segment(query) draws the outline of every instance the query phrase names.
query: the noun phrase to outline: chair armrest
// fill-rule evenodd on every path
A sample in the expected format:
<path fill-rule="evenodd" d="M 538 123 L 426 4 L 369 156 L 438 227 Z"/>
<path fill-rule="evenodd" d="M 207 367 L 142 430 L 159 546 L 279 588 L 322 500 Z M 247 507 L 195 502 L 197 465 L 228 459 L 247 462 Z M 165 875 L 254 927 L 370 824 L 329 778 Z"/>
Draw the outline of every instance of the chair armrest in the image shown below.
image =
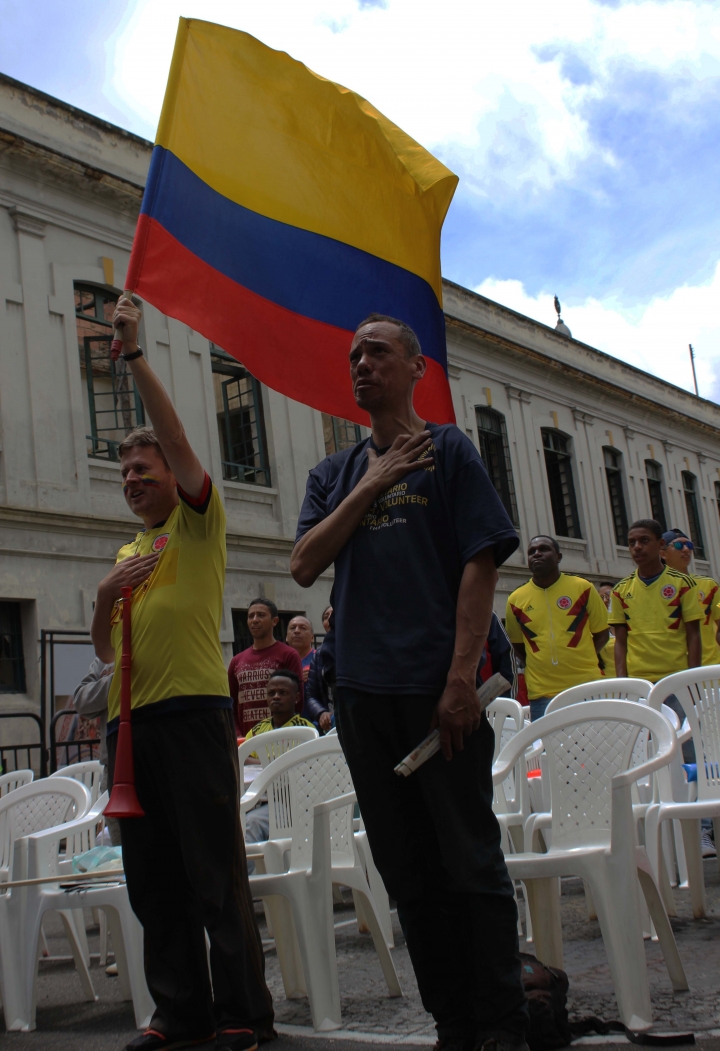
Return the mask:
<path fill-rule="evenodd" d="M 356 797 L 356 793 L 353 791 L 326 801 L 315 804 L 313 810 L 314 816 L 325 814 L 344 806 L 355 805 L 357 801 Z"/>
<path fill-rule="evenodd" d="M 686 719 L 677 734 L 677 740 L 680 745 L 692 739 L 692 731 L 687 720 Z"/>
<path fill-rule="evenodd" d="M 330 884 L 330 870 L 332 863 L 330 826 L 330 814 L 335 810 L 343 808 L 354 807 L 356 800 L 356 793 L 352 791 L 332 799 L 315 804 L 313 811 L 313 835 L 311 873 L 311 882 L 321 885 Z M 352 834 L 350 848 L 355 854 L 357 850 L 354 834 Z"/>
<path fill-rule="evenodd" d="M 58 846 L 61 840 L 70 838 L 86 832 L 94 832 L 96 826 L 101 819 L 101 814 L 91 811 L 82 818 L 78 818 L 55 827 L 34 833 L 24 838 L 27 844 L 27 877 L 32 878 L 55 874 L 58 868 Z"/>

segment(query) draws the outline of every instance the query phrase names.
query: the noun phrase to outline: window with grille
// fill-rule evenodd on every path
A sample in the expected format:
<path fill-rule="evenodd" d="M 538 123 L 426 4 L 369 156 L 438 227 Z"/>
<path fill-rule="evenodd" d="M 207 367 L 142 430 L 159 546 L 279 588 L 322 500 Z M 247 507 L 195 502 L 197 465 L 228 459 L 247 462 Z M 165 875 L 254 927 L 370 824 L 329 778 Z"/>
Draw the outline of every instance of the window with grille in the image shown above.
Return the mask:
<path fill-rule="evenodd" d="M 697 496 L 697 480 L 695 475 L 685 470 L 682 474 L 682 480 L 689 530 L 689 534 L 694 546 L 694 552 L 697 559 L 705 560 L 704 545 Z"/>
<path fill-rule="evenodd" d="M 357 444 L 362 439 L 360 426 L 350 421 L 322 413 L 322 421 L 326 455 L 330 455 Z"/>
<path fill-rule="evenodd" d="M 211 344 L 211 359 L 216 411 L 221 451 L 223 476 L 225 480 L 269 486 L 271 481 L 266 442 L 260 384 L 235 358 Z"/>
<path fill-rule="evenodd" d="M 581 534 L 572 469 L 570 438 L 558 431 L 543 428 L 542 433 L 544 455 L 555 531 L 558 535 L 573 538 L 581 538 Z"/>
<path fill-rule="evenodd" d="M 665 513 L 663 493 L 663 478 L 661 465 L 654 461 L 645 461 L 645 466 L 648 492 L 651 510 L 652 518 L 660 524 L 664 532 L 667 530 L 667 522 Z"/>
<path fill-rule="evenodd" d="M 21 607 L 19 602 L 0 601 L 0 693 L 25 693 L 26 683 L 21 620 Z"/>
<path fill-rule="evenodd" d="M 112 318 L 118 298 L 115 294 L 97 286 L 74 284 L 76 325 L 80 365 L 87 389 L 87 449 L 90 456 L 107 460 L 118 461 L 118 445 L 132 429 L 144 423 L 143 405 L 135 389 L 129 365 L 121 358 L 113 362 L 110 355 L 110 346 L 113 336 Z"/>
<path fill-rule="evenodd" d="M 628 525 L 622 475 L 623 473 L 622 454 L 612 447 L 603 447 L 606 476 L 616 542 L 619 545 L 627 545 L 627 539 Z"/>
<path fill-rule="evenodd" d="M 488 407 L 478 406 L 476 410 L 476 419 L 480 454 L 489 476 L 510 518 L 516 526 L 519 522 L 505 418 L 501 413 Z"/>

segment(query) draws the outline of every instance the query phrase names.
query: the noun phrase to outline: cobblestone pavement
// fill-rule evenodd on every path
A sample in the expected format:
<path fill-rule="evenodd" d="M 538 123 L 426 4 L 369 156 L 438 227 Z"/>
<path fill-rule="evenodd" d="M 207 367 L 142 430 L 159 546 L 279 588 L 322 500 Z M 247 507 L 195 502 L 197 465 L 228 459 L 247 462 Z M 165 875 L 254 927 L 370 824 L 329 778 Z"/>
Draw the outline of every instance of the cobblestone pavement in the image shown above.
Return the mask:
<path fill-rule="evenodd" d="M 426 1047 L 434 1043 L 434 1029 L 421 1004 L 399 926 L 395 922 L 396 948 L 393 954 L 404 995 L 402 999 L 389 999 L 370 937 L 358 935 L 349 895 L 345 904 L 336 906 L 335 918 L 344 1030 L 330 1039 L 312 1034 L 307 1001 L 285 1001 L 276 956 L 259 912 L 266 948 L 267 978 L 275 1000 L 279 1039 L 271 1045 L 274 1051 L 363 1051 L 374 1046 Z M 707 919 L 693 921 L 687 892 L 675 891 L 678 918 L 672 922 L 691 988 L 688 993 L 673 993 L 657 943 L 646 943 L 655 1021 L 659 1030 L 708 1034 L 701 1039 L 702 1051 L 720 1051 L 720 877 L 715 860 L 705 862 L 708 903 Z M 84 1003 L 72 962 L 50 961 L 41 963 L 38 990 L 37 1030 L 30 1034 L 0 1034 L 1 1051 L 118 1051 L 135 1033 L 131 1006 L 121 1000 L 117 979 L 107 977 L 95 960 L 91 971 L 99 1002 Z M 588 920 L 580 881 L 563 881 L 562 909 L 565 963 L 570 979 L 570 1017 L 598 1016 L 607 1019 L 617 1018 L 617 1010 L 598 924 Z M 68 953 L 59 923 L 51 916 L 46 923 L 50 953 Z M 602 1042 L 604 1051 L 629 1044 L 601 1038 L 585 1038 L 584 1042 Z M 89 932 L 91 951 L 97 951 L 97 935 Z"/>

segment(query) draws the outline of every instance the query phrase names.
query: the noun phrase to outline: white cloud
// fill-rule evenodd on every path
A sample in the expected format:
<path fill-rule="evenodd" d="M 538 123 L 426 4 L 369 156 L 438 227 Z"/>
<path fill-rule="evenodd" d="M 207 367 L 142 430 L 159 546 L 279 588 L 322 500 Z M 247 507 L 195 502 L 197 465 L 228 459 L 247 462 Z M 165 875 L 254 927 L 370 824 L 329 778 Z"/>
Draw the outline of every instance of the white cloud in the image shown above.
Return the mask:
<path fill-rule="evenodd" d="M 463 165 L 475 193 L 495 195 L 525 187 L 548 189 L 556 180 L 571 177 L 578 162 L 594 153 L 603 164 L 614 159 L 593 144 L 579 107 L 590 97 L 601 98 L 610 88 L 614 68 L 623 63 L 676 76 L 679 97 L 702 91 L 706 78 L 720 75 L 720 35 L 717 4 L 684 0 L 654 0 L 612 8 L 584 0 L 507 0 L 499 5 L 486 0 L 444 0 L 442 7 L 429 0 L 389 0 L 387 6 L 344 0 L 267 0 L 138 0 L 108 44 L 111 57 L 107 94 L 152 134 L 160 109 L 179 14 L 198 17 L 246 30 L 273 47 L 283 49 L 318 72 L 360 92 L 426 146 L 438 148 Z M 570 48 L 591 71 L 590 83 L 573 84 L 561 74 L 562 52 Z M 549 49 L 559 54 L 556 62 L 540 59 Z"/>
<path fill-rule="evenodd" d="M 684 285 L 665 297 L 657 297 L 631 311 L 620 308 L 616 303 L 589 298 L 580 303 L 563 303 L 562 316 L 575 338 L 686 389 L 693 390 L 688 344 L 692 344 L 695 351 L 699 390 L 702 397 L 720 398 L 720 374 L 717 351 L 720 344 L 720 318 L 717 307 L 720 297 L 720 261 L 712 279 L 704 285 Z M 553 327 L 556 320 L 552 291 L 529 297 L 520 281 L 488 278 L 475 289 L 478 293 Z"/>

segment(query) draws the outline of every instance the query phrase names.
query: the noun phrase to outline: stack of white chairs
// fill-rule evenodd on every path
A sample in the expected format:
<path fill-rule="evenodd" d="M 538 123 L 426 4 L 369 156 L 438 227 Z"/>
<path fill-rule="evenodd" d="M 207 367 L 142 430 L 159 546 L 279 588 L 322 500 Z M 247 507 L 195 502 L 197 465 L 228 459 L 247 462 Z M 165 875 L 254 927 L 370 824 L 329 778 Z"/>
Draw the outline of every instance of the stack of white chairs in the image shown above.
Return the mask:
<path fill-rule="evenodd" d="M 4 883 L 27 879 L 29 871 L 28 836 L 48 828 L 85 815 L 90 807 L 90 796 L 85 786 L 74 780 L 51 777 L 35 782 L 31 781 L 9 792 L 0 799 L 0 992 L 4 1007 L 6 1029 L 23 1029 L 28 1024 L 30 1007 L 24 996 L 21 974 L 26 947 L 24 939 L 24 911 L 27 888 L 3 888 Z M 86 995 L 88 990 L 84 980 L 87 970 L 72 918 L 63 913 L 62 917 Z"/>
<path fill-rule="evenodd" d="M 512 849 L 510 839 L 519 849 L 519 840 L 515 839 L 516 829 L 521 831 L 529 812 L 529 799 L 527 789 L 527 772 L 523 757 L 504 783 L 494 786 L 493 801 L 493 809 L 501 828 L 503 851 Z M 494 734 L 495 740 L 493 761 L 496 759 L 502 748 L 512 737 L 524 727 L 524 717 L 522 706 L 515 699 L 500 697 L 495 700 L 486 708 L 485 712 Z"/>
<path fill-rule="evenodd" d="M 697 764 L 697 782 L 695 799 L 688 799 L 687 788 L 683 786 L 683 793 L 668 780 L 659 781 L 657 797 L 647 811 L 645 819 L 645 834 L 648 853 L 656 872 L 660 873 L 662 865 L 662 839 L 660 831 L 663 822 L 680 822 L 693 916 L 697 918 L 704 917 L 706 910 L 705 891 L 701 845 L 701 818 L 713 819 L 716 845 L 720 843 L 720 664 L 682 671 L 661 680 L 653 687 L 648 702 L 655 710 L 674 694 L 683 707 L 694 745 Z"/>
<path fill-rule="evenodd" d="M 63 879 L 72 869 L 72 858 L 95 846 L 96 831 L 109 797 L 105 792 L 84 817 L 27 836 L 27 877 L 48 879 L 48 882 L 23 888 L 20 930 L 22 949 L 20 973 L 24 1014 L 22 1022 L 11 1027 L 27 1031 L 35 1028 L 35 1017 L 38 959 L 37 947 L 43 916 L 46 911 L 57 911 L 62 915 L 85 909 L 100 909 L 105 913 L 112 938 L 123 998 L 133 1001 L 136 1024 L 140 1030 L 148 1025 L 155 1008 L 144 977 L 142 928 L 130 906 L 126 886 L 121 877 L 109 875 L 107 880 L 62 885 Z M 75 962 L 89 1000 L 96 999 L 91 979 L 81 955 L 74 949 Z M 88 793 L 79 781 L 63 778 L 54 780 L 76 785 Z M 64 843 L 65 852 L 59 852 Z"/>
<path fill-rule="evenodd" d="M 91 803 L 95 804 L 100 794 L 100 787 L 104 770 L 103 765 L 97 760 L 90 760 L 72 764 L 59 769 L 55 772 L 54 776 L 71 778 L 82 782 L 87 787 L 91 797 Z"/>
<path fill-rule="evenodd" d="M 621 700 L 599 700 L 557 709 L 515 735 L 501 752 L 494 766 L 493 781 L 500 784 L 541 733 L 550 776 L 552 837 L 547 853 L 524 852 L 506 857 L 510 878 L 522 880 L 527 887 L 538 958 L 549 965 L 562 966 L 562 946 L 557 877 L 577 876 L 588 882 L 595 902 L 622 1021 L 632 1031 L 643 1031 L 653 1025 L 641 923 L 639 890 L 641 886 L 656 929 L 674 989 L 687 989 L 687 983 L 670 925 L 646 850 L 636 844 L 636 826 L 632 805 L 632 784 L 654 772 L 660 781 L 667 781 L 667 766 L 679 748 L 674 730 L 663 716 L 647 706 Z M 630 766 L 638 734 L 644 730 L 651 731 L 656 754 L 638 766 Z"/>
<path fill-rule="evenodd" d="M 273 928 L 287 997 L 308 994 L 314 1028 L 322 1032 L 342 1026 L 334 933 L 332 884 L 341 884 L 351 888 L 361 902 L 363 916 L 370 930 L 391 997 L 402 994 L 354 834 L 353 815 L 356 801 L 349 772 L 337 735 L 329 736 L 300 745 L 280 756 L 259 775 L 241 801 L 241 811 L 246 813 L 267 793 L 271 811 L 276 808 L 275 827 L 291 814 L 291 843 L 289 851 L 264 849 L 266 872 L 249 877 L 253 896 L 267 899 L 278 895 L 289 904 L 284 914 L 279 910 L 273 911 Z"/>
<path fill-rule="evenodd" d="M 0 798 L 19 787 L 32 782 L 34 778 L 34 772 L 30 769 L 23 769 L 10 772 L 0 775 Z"/>

